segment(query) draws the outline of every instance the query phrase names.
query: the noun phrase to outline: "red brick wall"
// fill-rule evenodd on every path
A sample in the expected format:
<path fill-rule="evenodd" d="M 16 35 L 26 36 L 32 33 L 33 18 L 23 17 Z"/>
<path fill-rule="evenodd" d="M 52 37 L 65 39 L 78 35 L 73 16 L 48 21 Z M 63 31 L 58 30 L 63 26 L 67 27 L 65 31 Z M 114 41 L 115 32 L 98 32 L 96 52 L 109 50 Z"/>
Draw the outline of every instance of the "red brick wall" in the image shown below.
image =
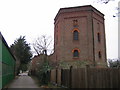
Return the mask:
<path fill-rule="evenodd" d="M 54 38 L 55 42 L 54 47 L 55 45 L 54 60 L 56 61 L 60 61 L 60 60 L 64 61 L 79 60 L 89 60 L 94 61 L 94 60 L 98 62 L 101 61 L 106 61 L 106 52 L 105 35 L 104 19 L 104 15 L 102 14 L 97 10 L 91 6 L 82 6 L 84 7 L 80 7 L 74 8 L 76 7 L 70 8 L 66 8 L 60 9 L 57 15 L 56 14 L 55 22 L 55 26 L 54 33 L 55 31 Z M 73 38 L 73 32 L 72 32 L 74 28 L 73 25 L 73 20 L 78 20 L 78 27 L 77 27 L 80 32 L 79 33 L 79 39 L 78 41 L 74 41 Z M 80 58 L 73 58 L 73 54 L 72 51 L 74 48 L 78 48 L 80 50 L 79 57 Z M 100 44 L 97 39 L 97 35 L 98 31 L 100 34 L 101 40 Z M 101 53 L 101 58 L 98 57 L 98 52 L 100 51 Z M 99 31 L 98 29 L 97 23 L 99 23 L 100 27 Z"/>

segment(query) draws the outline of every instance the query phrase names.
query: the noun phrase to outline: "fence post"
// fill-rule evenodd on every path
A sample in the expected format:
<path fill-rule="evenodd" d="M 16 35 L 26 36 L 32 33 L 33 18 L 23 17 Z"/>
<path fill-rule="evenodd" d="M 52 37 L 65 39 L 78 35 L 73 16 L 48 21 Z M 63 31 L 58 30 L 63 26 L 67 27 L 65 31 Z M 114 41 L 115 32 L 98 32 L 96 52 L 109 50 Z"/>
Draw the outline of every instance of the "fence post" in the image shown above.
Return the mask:
<path fill-rule="evenodd" d="M 61 69 L 61 87 L 63 84 L 63 69 Z"/>
<path fill-rule="evenodd" d="M 51 82 L 51 69 L 49 72 L 49 82 Z"/>
<path fill-rule="evenodd" d="M 88 88 L 89 88 L 88 81 L 88 71 L 89 65 L 86 65 L 85 72 L 85 87 Z"/>
<path fill-rule="evenodd" d="M 69 84 L 69 88 L 72 88 L 72 70 L 73 66 L 70 66 L 70 69 L 69 76 L 70 74 L 69 81 L 70 79 Z"/>
<path fill-rule="evenodd" d="M 58 69 L 56 66 L 56 86 L 57 84 L 58 73 L 57 75 L 58 71 L 57 69 Z"/>

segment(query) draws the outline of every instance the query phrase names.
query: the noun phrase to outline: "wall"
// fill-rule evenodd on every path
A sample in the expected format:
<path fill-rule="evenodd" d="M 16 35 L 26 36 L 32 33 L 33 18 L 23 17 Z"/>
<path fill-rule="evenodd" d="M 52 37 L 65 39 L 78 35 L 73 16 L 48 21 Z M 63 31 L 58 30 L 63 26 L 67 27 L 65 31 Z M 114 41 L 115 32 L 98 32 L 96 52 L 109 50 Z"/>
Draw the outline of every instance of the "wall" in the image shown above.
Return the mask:
<path fill-rule="evenodd" d="M 1 51 L 2 51 L 1 55 L 1 59 L 0 63 L 2 64 L 2 88 L 6 85 L 13 79 L 14 79 L 15 73 L 15 59 L 10 51 L 10 50 L 6 42 L 3 37 L 1 39 L 0 37 L 0 41 L 2 41 L 0 45 L 0 47 L 2 47 Z M 0 35 L 2 36 L 1 33 Z"/>

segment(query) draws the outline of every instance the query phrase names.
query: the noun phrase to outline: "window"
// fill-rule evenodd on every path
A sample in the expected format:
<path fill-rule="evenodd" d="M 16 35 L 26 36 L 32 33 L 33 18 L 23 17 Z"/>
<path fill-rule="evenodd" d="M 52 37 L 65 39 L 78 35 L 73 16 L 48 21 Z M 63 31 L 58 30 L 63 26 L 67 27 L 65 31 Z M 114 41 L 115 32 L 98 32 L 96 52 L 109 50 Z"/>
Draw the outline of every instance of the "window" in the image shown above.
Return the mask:
<path fill-rule="evenodd" d="M 77 30 L 76 29 L 73 33 L 73 40 L 78 40 L 78 34 L 79 34 Z"/>
<path fill-rule="evenodd" d="M 102 58 L 101 53 L 99 50 L 98 57 L 101 58 L 101 56 Z"/>
<path fill-rule="evenodd" d="M 100 42 L 100 33 L 97 33 L 98 42 Z"/>
<path fill-rule="evenodd" d="M 56 34 L 56 38 L 55 41 L 57 45 L 58 42 L 58 30 L 56 28 L 55 36 Z"/>
<path fill-rule="evenodd" d="M 74 48 L 72 51 L 73 55 L 73 58 L 78 58 L 79 56 L 80 50 L 78 48 Z"/>
<path fill-rule="evenodd" d="M 73 26 L 76 27 L 78 26 L 78 21 L 77 20 L 73 20 Z"/>
<path fill-rule="evenodd" d="M 73 55 L 73 57 L 79 57 L 79 53 L 78 50 L 74 50 Z"/>

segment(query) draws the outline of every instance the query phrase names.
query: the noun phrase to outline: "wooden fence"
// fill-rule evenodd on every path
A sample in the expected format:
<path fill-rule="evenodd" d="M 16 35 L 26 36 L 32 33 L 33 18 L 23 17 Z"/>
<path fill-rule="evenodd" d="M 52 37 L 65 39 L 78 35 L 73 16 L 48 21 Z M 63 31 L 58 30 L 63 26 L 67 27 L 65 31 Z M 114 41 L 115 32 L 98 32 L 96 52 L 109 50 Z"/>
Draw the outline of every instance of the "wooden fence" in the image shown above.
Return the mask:
<path fill-rule="evenodd" d="M 73 68 L 69 69 L 57 69 L 51 70 L 51 76 L 50 74 L 51 78 L 50 81 L 53 83 L 57 84 L 57 85 L 66 87 L 71 88 L 120 88 L 120 69 L 114 68 L 92 68 L 86 67 L 88 68 L 71 69 Z"/>

